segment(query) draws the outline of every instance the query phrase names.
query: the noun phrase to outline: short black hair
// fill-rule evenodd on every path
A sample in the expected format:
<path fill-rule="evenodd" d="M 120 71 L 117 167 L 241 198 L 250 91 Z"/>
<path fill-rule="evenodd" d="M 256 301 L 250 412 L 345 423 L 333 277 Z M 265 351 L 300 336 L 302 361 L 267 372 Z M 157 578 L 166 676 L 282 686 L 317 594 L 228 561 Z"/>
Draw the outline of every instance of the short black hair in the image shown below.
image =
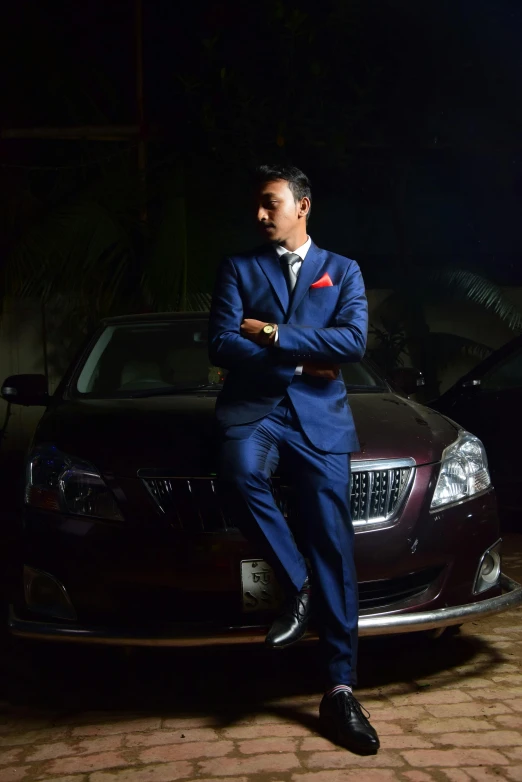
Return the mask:
<path fill-rule="evenodd" d="M 258 186 L 270 181 L 282 180 L 287 181 L 296 203 L 306 196 L 312 202 L 310 181 L 304 172 L 296 167 L 277 164 L 266 164 L 257 167 L 255 173 L 255 181 Z M 308 219 L 310 214 L 311 208 L 306 218 Z"/>

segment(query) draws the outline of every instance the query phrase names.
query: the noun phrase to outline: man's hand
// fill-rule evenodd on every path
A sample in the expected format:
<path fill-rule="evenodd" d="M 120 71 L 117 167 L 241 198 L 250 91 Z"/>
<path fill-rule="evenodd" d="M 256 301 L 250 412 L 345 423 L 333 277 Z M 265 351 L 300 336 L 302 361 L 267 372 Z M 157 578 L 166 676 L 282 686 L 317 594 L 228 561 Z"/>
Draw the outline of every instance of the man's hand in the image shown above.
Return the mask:
<path fill-rule="evenodd" d="M 303 374 L 307 374 L 316 377 L 318 377 L 329 380 L 334 380 L 338 377 L 340 369 L 340 365 L 327 362 L 305 362 L 303 365 Z"/>
<path fill-rule="evenodd" d="M 240 332 L 242 336 L 260 345 L 265 345 L 269 344 L 269 338 L 261 332 L 263 328 L 268 323 L 253 319 L 244 319 L 240 326 Z"/>

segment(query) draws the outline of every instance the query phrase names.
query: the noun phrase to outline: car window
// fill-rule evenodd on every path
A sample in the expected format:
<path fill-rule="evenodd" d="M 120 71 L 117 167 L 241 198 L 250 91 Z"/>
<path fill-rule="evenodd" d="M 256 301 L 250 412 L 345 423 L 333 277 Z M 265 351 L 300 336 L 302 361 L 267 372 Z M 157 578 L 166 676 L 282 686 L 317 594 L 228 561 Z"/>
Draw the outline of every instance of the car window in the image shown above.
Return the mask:
<path fill-rule="evenodd" d="M 125 396 L 134 391 L 166 388 L 172 386 L 179 388 L 199 386 L 220 381 L 219 371 L 210 365 L 207 346 L 207 325 L 205 321 L 180 321 L 175 322 L 123 324 L 107 327 L 98 338 L 86 360 L 76 382 L 76 392 L 93 396 Z"/>
<path fill-rule="evenodd" d="M 384 388 L 385 384 L 382 380 L 370 366 L 364 362 L 343 364 L 341 368 L 342 374 L 345 382 L 348 387 L 377 388 Z"/>
<path fill-rule="evenodd" d="M 226 371 L 212 366 L 208 358 L 207 321 L 198 319 L 147 323 L 127 323 L 107 326 L 101 333 L 86 358 L 74 383 L 73 393 L 93 398 L 108 397 L 123 398 L 137 393 L 172 388 L 180 389 L 214 385 L 218 388 L 226 375 Z M 346 384 L 356 390 L 384 388 L 385 384 L 371 368 L 362 363 L 344 365 L 342 369 Z"/>
<path fill-rule="evenodd" d="M 497 364 L 484 375 L 481 382 L 481 388 L 488 390 L 498 390 L 516 388 L 522 388 L 522 350 L 519 349 Z"/>

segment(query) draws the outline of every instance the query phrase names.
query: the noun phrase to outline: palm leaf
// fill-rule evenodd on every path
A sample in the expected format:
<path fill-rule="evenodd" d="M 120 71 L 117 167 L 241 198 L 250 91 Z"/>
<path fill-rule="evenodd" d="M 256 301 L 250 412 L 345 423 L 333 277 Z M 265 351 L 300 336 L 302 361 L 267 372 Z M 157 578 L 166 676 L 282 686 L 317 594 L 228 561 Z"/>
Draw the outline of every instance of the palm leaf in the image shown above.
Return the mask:
<path fill-rule="evenodd" d="M 374 316 L 379 320 L 387 331 L 391 333 L 402 330 L 411 319 L 413 311 L 412 304 L 422 307 L 427 304 L 468 303 L 489 311 L 507 325 L 513 332 L 522 331 L 522 311 L 504 293 L 501 288 L 489 280 L 475 273 L 464 270 L 443 269 L 435 270 L 416 269 L 401 279 L 400 288 L 391 283 L 392 291 L 380 304 Z"/>
<path fill-rule="evenodd" d="M 428 301 L 439 298 L 441 294 L 448 300 L 463 301 L 470 302 L 492 312 L 510 328 L 514 331 L 522 331 L 522 314 L 519 308 L 505 296 L 503 292 L 495 283 L 476 273 L 462 269 L 451 269 L 444 268 L 431 270 L 426 273 L 414 274 L 413 279 L 417 293 L 421 292 Z"/>
<path fill-rule="evenodd" d="M 121 279 L 121 260 L 133 256 L 133 246 L 128 235 L 110 213 L 97 203 L 79 202 L 57 208 L 31 228 L 18 243 L 8 259 L 6 271 L 6 287 L 11 295 L 28 296 L 39 296 L 46 300 L 54 293 L 67 292 L 80 292 L 100 303 L 108 297 L 114 299 Z"/>
<path fill-rule="evenodd" d="M 211 293 L 195 292 L 188 292 L 186 299 L 186 307 L 187 311 L 206 312 L 210 310 L 212 295 Z"/>

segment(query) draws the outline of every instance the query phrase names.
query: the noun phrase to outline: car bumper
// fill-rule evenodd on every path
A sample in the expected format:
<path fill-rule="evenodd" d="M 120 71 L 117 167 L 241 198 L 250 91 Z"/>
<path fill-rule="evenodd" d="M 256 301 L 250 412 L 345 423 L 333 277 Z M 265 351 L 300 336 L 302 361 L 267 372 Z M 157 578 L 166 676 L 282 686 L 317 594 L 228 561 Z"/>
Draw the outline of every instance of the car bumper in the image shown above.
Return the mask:
<path fill-rule="evenodd" d="M 9 627 L 12 634 L 23 638 L 52 641 L 85 643 L 106 645 L 184 647 L 211 646 L 263 642 L 266 630 L 258 627 L 217 627 L 201 626 L 195 627 L 177 626 L 157 634 L 151 632 L 87 626 L 68 622 L 59 623 L 42 620 L 30 620 L 19 617 L 10 605 Z M 359 636 L 376 636 L 439 629 L 477 619 L 508 610 L 522 604 L 522 585 L 502 573 L 501 580 L 503 594 L 471 603 L 450 607 L 417 612 L 366 615 L 359 618 Z M 312 639 L 314 635 L 310 633 L 308 637 Z"/>

